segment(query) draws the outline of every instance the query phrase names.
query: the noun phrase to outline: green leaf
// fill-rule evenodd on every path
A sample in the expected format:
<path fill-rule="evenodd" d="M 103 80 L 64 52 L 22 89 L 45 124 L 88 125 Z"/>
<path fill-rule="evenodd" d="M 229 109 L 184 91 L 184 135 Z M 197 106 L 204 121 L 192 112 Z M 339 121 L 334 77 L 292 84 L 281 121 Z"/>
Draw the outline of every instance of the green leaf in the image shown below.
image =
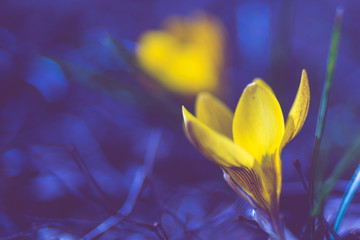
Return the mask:
<path fill-rule="evenodd" d="M 332 85 L 334 68 L 337 56 L 339 39 L 340 37 L 340 31 L 341 21 L 343 13 L 342 9 L 337 8 L 336 14 L 336 18 L 334 28 L 332 35 L 329 53 L 327 67 L 327 71 L 326 80 L 323 88 L 318 115 L 315 136 L 315 140 L 312 157 L 310 178 L 309 183 L 309 197 L 310 209 L 313 209 L 315 197 L 314 191 L 315 187 L 315 175 L 320 167 L 319 160 L 319 151 L 322 139 L 325 122 L 328 103 L 330 89 Z M 319 214 L 322 205 L 322 201 L 319 201 L 317 206 L 312 212 L 312 216 L 309 223 L 310 229 L 310 239 L 314 239 L 315 235 L 315 216 Z"/>

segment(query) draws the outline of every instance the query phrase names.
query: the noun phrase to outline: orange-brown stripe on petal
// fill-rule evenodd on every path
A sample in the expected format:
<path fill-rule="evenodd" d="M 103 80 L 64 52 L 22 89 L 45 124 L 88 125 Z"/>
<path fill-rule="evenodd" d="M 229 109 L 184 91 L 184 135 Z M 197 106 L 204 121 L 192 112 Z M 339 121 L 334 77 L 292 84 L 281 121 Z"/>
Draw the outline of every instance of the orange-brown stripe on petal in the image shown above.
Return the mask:
<path fill-rule="evenodd" d="M 224 170 L 230 175 L 234 182 L 246 192 L 262 209 L 267 210 L 269 209 L 269 202 L 265 199 L 264 198 L 264 189 L 260 179 L 259 178 L 256 174 L 253 169 L 251 169 L 244 167 L 224 167 Z"/>

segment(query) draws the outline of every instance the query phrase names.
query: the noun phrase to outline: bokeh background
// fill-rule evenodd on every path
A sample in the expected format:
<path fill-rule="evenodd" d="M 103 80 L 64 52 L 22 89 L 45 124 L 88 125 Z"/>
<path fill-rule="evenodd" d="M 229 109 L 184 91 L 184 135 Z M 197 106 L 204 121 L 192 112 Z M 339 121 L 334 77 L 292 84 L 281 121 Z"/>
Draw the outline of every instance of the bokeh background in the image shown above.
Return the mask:
<path fill-rule="evenodd" d="M 122 207 L 128 195 L 136 172 L 142 167 L 152 141 L 160 137 L 153 168 L 129 217 L 104 233 L 99 239 L 165 239 L 164 234 L 153 223 L 159 223 L 169 239 L 240 239 L 266 239 L 266 235 L 237 216 L 247 216 L 250 208 L 223 182 L 221 170 L 198 153 L 185 137 L 182 128 L 181 104 L 193 110 L 193 98 L 171 98 L 171 105 L 165 97 L 159 98 L 146 87 L 114 47 L 114 41 L 121 42 L 133 51 L 140 36 L 144 31 L 161 28 L 163 20 L 172 15 L 185 15 L 201 10 L 213 15 L 223 23 L 226 33 L 226 61 L 224 76 L 229 92 L 223 99 L 233 110 L 244 87 L 256 77 L 261 77 L 271 85 L 286 115 L 294 99 L 300 79 L 302 69 L 306 69 L 309 77 L 311 96 L 309 115 L 301 132 L 283 151 L 283 183 L 281 210 L 288 228 L 296 235 L 300 235 L 308 213 L 305 192 L 293 165 L 294 159 L 299 159 L 306 177 L 309 171 L 319 101 L 326 74 L 326 64 L 336 8 L 340 5 L 344 10 L 339 50 L 321 154 L 327 158 L 328 164 L 324 174 L 328 174 L 360 132 L 360 14 L 360 2 L 353 0 L 286 1 L 206 0 L 193 1 L 131 0 L 28 1 L 18 0 L 1 0 L 0 8 L 0 239 L 71 239 L 79 239 Z M 336 187 L 325 216 L 333 216 L 340 197 L 357 164 L 354 164 Z M 353 207 L 351 213 L 353 227 L 360 213 L 359 208 Z M 355 196 L 354 205 L 359 204 L 360 196 Z"/>

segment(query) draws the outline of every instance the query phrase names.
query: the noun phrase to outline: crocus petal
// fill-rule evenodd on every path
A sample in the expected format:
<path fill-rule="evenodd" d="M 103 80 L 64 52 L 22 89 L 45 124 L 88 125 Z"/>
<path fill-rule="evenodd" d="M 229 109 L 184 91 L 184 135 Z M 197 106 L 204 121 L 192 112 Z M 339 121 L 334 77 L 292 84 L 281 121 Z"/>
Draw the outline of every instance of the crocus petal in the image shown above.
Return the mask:
<path fill-rule="evenodd" d="M 277 149 L 275 153 L 270 155 L 265 155 L 262 160 L 261 165 L 261 170 L 259 175 L 262 180 L 263 185 L 265 190 L 264 197 L 274 204 L 274 203 L 278 203 L 280 195 L 281 189 L 282 180 L 281 167 L 281 161 L 279 153 L 279 149 Z M 274 206 L 272 204 L 271 208 Z"/>
<path fill-rule="evenodd" d="M 223 167 L 224 171 L 228 173 L 233 181 L 247 194 L 252 198 L 255 203 L 265 210 L 269 210 L 271 205 L 270 200 L 264 190 L 262 181 L 258 173 L 257 168 L 235 167 Z"/>
<path fill-rule="evenodd" d="M 165 22 L 165 29 L 157 31 L 150 31 L 146 32 L 140 37 L 136 54 L 138 63 L 144 72 L 166 89 L 175 93 L 183 95 L 194 95 L 202 91 L 219 92 L 220 88 L 219 82 L 224 63 L 224 51 L 223 46 L 224 42 L 223 35 L 223 29 L 220 22 L 217 19 L 210 17 L 203 13 L 199 13 L 194 17 L 188 18 L 173 16 Z"/>
<path fill-rule="evenodd" d="M 265 155 L 262 160 L 260 165 L 256 160 L 252 168 L 240 167 L 223 167 L 224 171 L 225 171 L 230 175 L 232 180 L 240 187 L 264 210 L 268 213 L 271 213 L 277 211 L 277 207 L 279 200 L 281 189 L 281 162 L 278 149 L 274 154 L 270 155 Z"/>
<path fill-rule="evenodd" d="M 165 32 L 157 31 L 150 31 L 143 35 L 139 41 L 137 51 L 137 57 L 140 64 L 149 74 L 157 76 L 157 74 L 161 73 L 163 66 L 164 62 L 169 61 L 169 53 L 176 43 L 176 39 L 170 34 Z"/>
<path fill-rule="evenodd" d="M 281 162 L 278 149 L 275 154 L 269 155 L 265 155 L 260 165 L 256 160 L 252 168 L 240 167 L 223 167 L 223 169 L 231 178 L 233 182 L 241 188 L 244 192 L 250 196 L 253 201 L 269 214 L 276 212 L 278 209 L 277 207 L 279 203 L 280 194 L 281 190 Z M 248 202 L 252 205 L 252 203 L 249 199 L 245 198 Z"/>
<path fill-rule="evenodd" d="M 310 99 L 310 93 L 307 74 L 305 70 L 302 71 L 301 81 L 298 89 L 297 94 L 291 109 L 288 116 L 285 127 L 285 132 L 283 140 L 282 139 L 281 149 L 296 136 L 301 129 L 306 119 L 309 107 Z"/>
<path fill-rule="evenodd" d="M 230 139 L 232 139 L 232 128 L 233 114 L 231 110 L 219 100 L 211 94 L 206 92 L 201 92 L 203 93 L 198 94 L 196 99 L 195 106 L 195 115 L 199 120 L 210 128 L 224 135 Z"/>
<path fill-rule="evenodd" d="M 194 146 L 206 157 L 210 160 L 222 166 L 227 167 L 235 167 L 233 166 L 252 168 L 254 161 L 253 157 L 249 154 L 243 149 L 237 145 L 230 139 L 219 133 L 211 129 L 196 118 L 183 107 L 183 113 L 184 123 L 186 134 L 189 139 Z"/>
<path fill-rule="evenodd" d="M 279 148 L 284 135 L 284 121 L 281 108 L 274 94 L 261 84 L 257 82 L 253 82 L 246 87 L 238 103 L 235 113 L 233 123 L 233 135 L 235 143 L 236 143 L 257 159 L 255 160 L 262 161 L 263 155 L 274 153 L 277 148 Z"/>
<path fill-rule="evenodd" d="M 271 87 L 264 81 L 260 78 L 255 78 L 253 81 L 253 83 L 255 83 L 262 86 L 271 92 L 274 93 Z"/>

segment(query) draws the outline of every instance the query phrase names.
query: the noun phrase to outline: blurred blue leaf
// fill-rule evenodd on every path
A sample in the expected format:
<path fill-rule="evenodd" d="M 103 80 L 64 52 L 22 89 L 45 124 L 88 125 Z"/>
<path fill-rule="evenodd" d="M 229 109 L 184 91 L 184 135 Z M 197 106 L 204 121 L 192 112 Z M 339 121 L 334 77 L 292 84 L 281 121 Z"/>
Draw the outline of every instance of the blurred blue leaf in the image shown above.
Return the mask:
<path fill-rule="evenodd" d="M 108 37 L 108 36 L 102 38 L 99 42 L 93 42 L 83 46 L 82 47 L 65 53 L 65 60 L 75 65 L 73 69 L 77 68 L 84 71 L 78 71 L 78 74 L 84 73 L 88 72 L 91 75 L 77 76 L 81 78 L 76 80 L 89 81 L 90 76 L 94 74 L 98 74 L 109 70 L 127 69 L 123 59 L 119 58 L 115 53 L 115 47 Z"/>
<path fill-rule="evenodd" d="M 25 163 L 26 157 L 20 150 L 16 149 L 12 149 L 4 154 L 1 158 L 1 165 L 2 173 L 7 177 L 11 177 L 20 174 L 25 166 Z"/>
<path fill-rule="evenodd" d="M 65 95 L 67 91 L 68 87 L 68 83 L 65 76 L 60 67 L 55 61 L 49 58 L 41 56 L 37 56 L 34 61 L 31 67 L 29 74 L 26 79 L 27 82 L 35 86 L 41 93 L 46 100 L 53 102 L 62 99 Z"/>
<path fill-rule="evenodd" d="M 84 122 L 77 118 L 72 116 L 64 116 L 62 123 L 62 137 L 64 143 L 74 145 L 77 149 L 80 155 L 87 166 L 89 170 L 92 175 L 104 192 L 116 196 L 123 193 L 122 191 L 125 191 L 126 187 L 124 184 L 125 179 L 123 177 L 120 173 L 110 165 L 97 141 L 89 130 L 87 126 Z M 126 161 L 129 159 L 124 159 L 124 156 L 118 156 L 118 161 Z"/>
<path fill-rule="evenodd" d="M 15 52 L 17 49 L 16 43 L 17 43 L 16 39 L 8 30 L 4 28 L 0 28 L 0 48 L 1 48 L 10 52 Z"/>
<path fill-rule="evenodd" d="M 64 195 L 65 193 L 58 179 L 54 176 L 50 174 L 44 173 L 45 174 L 41 174 L 33 180 L 31 184 L 32 190 L 33 197 L 40 201 L 49 201 L 54 200 Z"/>
<path fill-rule="evenodd" d="M 38 230 L 37 233 L 37 240 L 75 240 L 76 238 L 70 234 L 64 233 L 57 229 L 46 227 L 48 228 L 43 228 Z"/>

